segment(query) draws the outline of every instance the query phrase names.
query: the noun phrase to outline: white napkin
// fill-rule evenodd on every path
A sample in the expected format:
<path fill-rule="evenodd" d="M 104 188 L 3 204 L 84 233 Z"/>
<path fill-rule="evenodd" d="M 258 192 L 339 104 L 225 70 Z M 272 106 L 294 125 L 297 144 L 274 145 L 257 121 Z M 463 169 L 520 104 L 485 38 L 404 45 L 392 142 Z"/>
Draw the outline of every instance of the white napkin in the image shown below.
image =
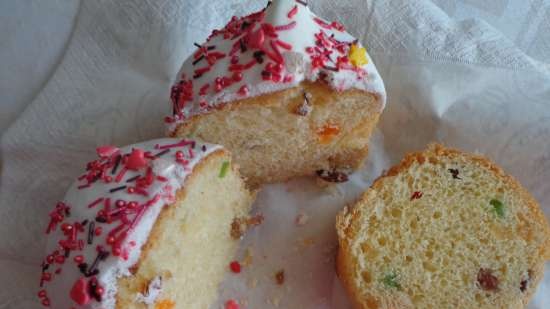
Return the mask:
<path fill-rule="evenodd" d="M 335 245 L 334 214 L 345 204 L 355 199 L 382 170 L 397 162 L 406 152 L 421 149 L 429 142 L 434 140 L 466 150 L 484 153 L 521 181 L 535 196 L 550 217 L 550 75 L 541 43 L 530 28 L 512 34 L 533 38 L 532 44 L 526 39 L 509 40 L 484 21 L 473 19 L 454 21 L 446 13 L 463 16 L 463 12 L 446 1 L 437 1 L 445 11 L 428 0 L 407 1 L 324 0 L 311 2 L 312 10 L 329 19 L 340 20 L 366 44 L 387 86 L 388 104 L 372 142 L 371 153 L 365 168 L 333 191 L 325 191 L 314 186 L 311 180 L 303 179 L 267 187 L 262 191 L 256 204 L 256 211 L 264 213 L 266 221 L 247 236 L 239 254 L 242 258 L 247 247 L 252 246 L 253 263 L 238 275 L 229 275 L 221 289 L 220 304 L 230 297 L 248 302 L 247 308 L 347 308 L 346 299 L 334 275 L 333 262 Z M 105 1 L 81 1 L 74 30 L 61 63 L 41 91 L 1 137 L 0 220 L 0 308 L 40 308 L 36 298 L 40 262 L 44 248 L 44 231 L 48 213 L 87 161 L 94 156 L 94 147 L 103 144 L 126 144 L 163 135 L 162 117 L 169 111 L 168 89 L 180 64 L 193 49 L 193 42 L 202 42 L 214 27 L 222 27 L 232 14 L 241 15 L 263 7 L 265 2 L 160 0 Z M 550 275 L 548 271 L 530 308 L 550 308 Z M 504 1 L 494 1 L 500 16 L 506 16 L 518 6 Z M 285 269 L 286 281 L 282 287 L 274 285 L 273 273 Z M 294 218 L 302 212 L 311 218 L 304 227 L 295 227 Z M 533 7 L 548 7 L 548 1 L 538 1 Z M 494 17 L 494 6 L 482 13 Z M 532 10 L 525 10 L 524 19 L 534 15 Z"/>

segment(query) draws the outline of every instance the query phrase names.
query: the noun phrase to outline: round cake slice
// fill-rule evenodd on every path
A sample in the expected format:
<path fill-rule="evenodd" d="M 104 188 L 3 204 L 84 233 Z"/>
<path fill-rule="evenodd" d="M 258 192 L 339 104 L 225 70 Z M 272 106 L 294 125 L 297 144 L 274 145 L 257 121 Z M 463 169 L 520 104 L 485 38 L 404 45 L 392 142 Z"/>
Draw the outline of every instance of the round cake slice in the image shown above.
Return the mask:
<path fill-rule="evenodd" d="M 51 213 L 46 232 L 48 239 L 47 254 L 43 261 L 38 295 L 42 305 L 56 309 L 83 308 L 113 309 L 142 308 L 164 309 L 183 308 L 206 309 L 217 298 L 217 288 L 228 267 L 238 243 L 231 230 L 233 222 L 246 217 L 254 197 L 247 188 L 228 152 L 219 146 L 188 139 L 158 139 L 121 148 L 106 146 L 97 148 L 98 159 L 88 163 L 86 169 Z"/>
<path fill-rule="evenodd" d="M 243 174 L 251 184 L 282 181 L 296 176 L 313 175 L 336 170 L 351 170 L 359 167 L 366 157 L 369 138 L 385 105 L 386 96 L 382 79 L 361 43 L 346 31 L 341 23 L 327 21 L 314 15 L 304 1 L 286 0 L 274 0 L 263 10 L 241 18 L 234 17 L 222 30 L 214 30 L 208 39 L 184 62 L 171 92 L 172 114 L 166 118 L 170 135 L 181 137 L 192 136 L 227 147 L 235 156 Z"/>
<path fill-rule="evenodd" d="M 407 155 L 403 161 L 377 180 L 354 207 L 343 210 L 337 218 L 337 228 L 340 247 L 337 260 L 337 272 L 356 308 L 366 309 L 411 308 L 425 309 L 456 308 L 472 309 L 487 308 L 501 309 L 525 308 L 543 274 L 544 263 L 550 258 L 550 230 L 547 221 L 534 198 L 514 179 L 485 158 L 432 144 L 426 151 Z"/>

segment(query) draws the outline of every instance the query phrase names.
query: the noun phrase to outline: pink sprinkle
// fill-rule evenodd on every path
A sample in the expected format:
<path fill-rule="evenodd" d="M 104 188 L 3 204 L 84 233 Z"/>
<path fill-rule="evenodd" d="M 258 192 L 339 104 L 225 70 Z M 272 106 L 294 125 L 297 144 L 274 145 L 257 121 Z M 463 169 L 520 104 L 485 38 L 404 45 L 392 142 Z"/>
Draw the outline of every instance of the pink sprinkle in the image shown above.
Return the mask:
<path fill-rule="evenodd" d="M 262 47 L 265 40 L 265 35 L 264 30 L 261 28 L 256 31 L 251 33 L 247 36 L 246 40 L 248 44 L 251 48 L 256 48 L 258 49 Z"/>
<path fill-rule="evenodd" d="M 201 75 L 209 71 L 210 71 L 210 67 L 202 67 L 204 68 L 196 69 L 194 73 L 196 74 L 194 75 Z"/>
<path fill-rule="evenodd" d="M 117 147 L 108 145 L 104 145 L 106 146 L 101 146 L 95 149 L 98 155 L 98 156 L 103 158 L 112 156 L 112 155 L 117 153 L 119 150 Z"/>
<path fill-rule="evenodd" d="M 278 63 L 282 63 L 284 61 L 282 57 L 280 57 L 280 54 L 278 55 L 266 49 L 263 49 L 264 53 L 272 60 Z M 275 46 L 273 45 L 275 44 L 271 43 L 272 46 Z"/>
<path fill-rule="evenodd" d="M 243 66 L 243 69 L 246 70 L 251 68 L 258 63 L 257 62 L 254 58 L 253 60 L 252 60 Z"/>
<path fill-rule="evenodd" d="M 345 31 L 345 27 L 340 23 L 336 21 L 333 21 L 331 24 L 332 27 L 337 30 L 341 32 Z"/>
<path fill-rule="evenodd" d="M 210 85 L 208 83 L 204 85 L 200 88 L 199 92 L 199 95 L 206 95 L 206 93 Z"/>
<path fill-rule="evenodd" d="M 285 76 L 283 81 L 285 82 L 283 83 L 289 83 L 293 81 L 294 77 L 292 74 L 287 75 Z"/>
<path fill-rule="evenodd" d="M 81 189 L 87 188 L 91 186 L 88 182 L 87 184 L 81 185 L 76 188 Z"/>
<path fill-rule="evenodd" d="M 180 142 L 172 144 L 162 145 L 155 145 L 155 148 L 160 150 L 172 148 L 177 147 L 182 147 L 194 144 L 194 141 L 186 140 L 184 139 L 180 141 Z"/>
<path fill-rule="evenodd" d="M 317 17 L 316 18 L 315 16 L 314 21 L 322 27 L 326 29 L 332 29 L 331 25 L 328 24 L 322 20 Z"/>
<path fill-rule="evenodd" d="M 247 86 L 245 85 L 244 85 L 238 90 L 238 94 L 243 96 L 247 96 L 249 94 L 249 90 Z"/>
<path fill-rule="evenodd" d="M 242 71 L 243 69 L 243 65 L 239 64 L 233 64 L 229 66 L 228 70 L 232 72 L 237 71 Z"/>
<path fill-rule="evenodd" d="M 225 304 L 225 309 L 240 309 L 240 308 L 236 301 L 231 299 L 232 300 L 228 300 Z"/>
<path fill-rule="evenodd" d="M 281 54 L 278 47 L 276 46 L 278 45 L 273 42 L 275 41 L 271 41 L 270 44 L 275 53 L 278 60 L 279 61 L 275 60 L 279 63 L 284 63 L 284 59 Z"/>
<path fill-rule="evenodd" d="M 128 169 L 125 167 L 123 167 L 116 177 L 115 179 L 115 183 L 116 181 L 117 183 L 121 181 Z"/>
<path fill-rule="evenodd" d="M 283 25 L 274 27 L 276 31 L 281 31 L 293 29 L 296 25 L 297 24 L 296 21 L 292 21 L 292 22 L 286 25 Z"/>
<path fill-rule="evenodd" d="M 312 52 L 313 54 L 314 50 L 312 47 L 307 47 L 306 50 L 306 52 L 311 54 Z"/>
<path fill-rule="evenodd" d="M 288 50 L 292 50 L 292 45 L 283 41 L 279 40 L 277 40 L 275 41 L 277 45 L 283 48 Z"/>
<path fill-rule="evenodd" d="M 292 18 L 297 14 L 298 10 L 298 6 L 296 4 L 293 8 L 293 9 L 290 10 L 287 16 L 289 17 L 287 18 Z"/>
<path fill-rule="evenodd" d="M 101 197 L 101 198 L 96 199 L 96 200 L 88 205 L 88 208 L 92 208 L 99 204 L 100 203 L 105 199 Z"/>

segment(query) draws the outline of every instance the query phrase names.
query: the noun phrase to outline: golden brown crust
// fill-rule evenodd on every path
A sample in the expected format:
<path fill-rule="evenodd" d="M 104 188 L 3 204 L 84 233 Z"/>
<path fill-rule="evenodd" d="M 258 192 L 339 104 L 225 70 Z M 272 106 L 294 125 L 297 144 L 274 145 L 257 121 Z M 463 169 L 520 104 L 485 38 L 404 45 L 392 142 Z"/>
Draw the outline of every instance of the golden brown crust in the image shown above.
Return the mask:
<path fill-rule="evenodd" d="M 404 173 L 415 163 L 423 164 L 425 162 L 436 163 L 444 157 L 451 158 L 465 157 L 490 171 L 514 191 L 525 201 L 532 219 L 544 229 L 543 233 L 546 237 L 546 245 L 541 246 L 541 256 L 546 260 L 550 260 L 550 227 L 544 214 L 541 210 L 533 196 L 515 179 L 495 164 L 483 156 L 465 153 L 457 149 L 448 148 L 436 143 L 429 145 L 427 150 L 420 152 L 414 152 L 407 154 L 401 162 L 376 179 L 368 190 L 362 196 L 360 200 L 365 201 L 368 195 L 382 188 L 384 179 Z M 337 217 L 336 224 L 339 241 L 339 247 L 337 259 L 337 274 L 353 302 L 354 308 L 361 309 L 371 309 L 380 308 L 375 299 L 369 300 L 360 292 L 358 285 L 353 282 L 354 278 L 353 272 L 358 262 L 351 253 L 350 242 L 358 232 L 357 222 L 360 215 L 359 209 L 346 207 Z M 544 273 L 544 264 L 534 266 L 531 282 L 536 285 L 542 278 Z M 530 288 L 526 292 L 522 301 L 525 306 L 535 290 Z M 405 308 L 399 306 L 396 308 Z"/>

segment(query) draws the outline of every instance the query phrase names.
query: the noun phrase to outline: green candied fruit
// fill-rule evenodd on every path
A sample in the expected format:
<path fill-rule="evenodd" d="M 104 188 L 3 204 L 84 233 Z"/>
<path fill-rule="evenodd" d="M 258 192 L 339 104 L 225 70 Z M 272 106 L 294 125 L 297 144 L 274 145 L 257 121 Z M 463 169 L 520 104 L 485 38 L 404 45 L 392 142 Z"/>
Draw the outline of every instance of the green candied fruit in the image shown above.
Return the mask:
<path fill-rule="evenodd" d="M 399 289 L 401 289 L 401 285 L 398 283 L 397 278 L 397 274 L 396 274 L 393 272 L 386 274 L 381 280 L 382 283 L 387 287 Z"/>
<path fill-rule="evenodd" d="M 228 161 L 224 161 L 222 164 L 219 175 L 219 178 L 224 178 L 226 175 L 228 171 L 230 164 Z"/>
<path fill-rule="evenodd" d="M 503 218 L 505 215 L 505 207 L 503 203 L 499 200 L 495 199 L 491 199 L 490 203 L 493 207 L 493 209 L 497 215 L 498 217 Z"/>

